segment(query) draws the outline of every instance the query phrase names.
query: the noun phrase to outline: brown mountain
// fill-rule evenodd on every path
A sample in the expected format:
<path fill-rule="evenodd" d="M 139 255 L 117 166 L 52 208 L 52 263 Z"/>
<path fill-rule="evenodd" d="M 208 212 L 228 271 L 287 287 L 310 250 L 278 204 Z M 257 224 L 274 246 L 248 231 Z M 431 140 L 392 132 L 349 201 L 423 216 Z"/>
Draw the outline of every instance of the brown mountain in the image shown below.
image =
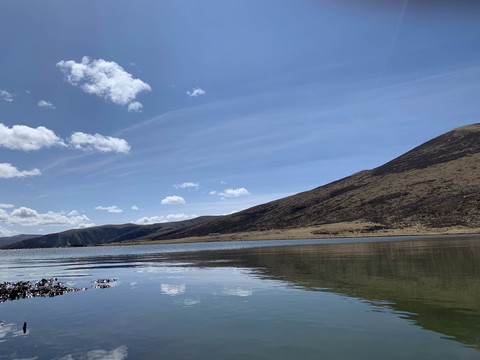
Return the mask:
<path fill-rule="evenodd" d="M 193 226 L 212 219 L 215 217 L 204 216 L 189 220 L 177 222 L 165 223 L 161 223 L 150 225 L 124 224 L 122 225 L 107 225 L 81 229 L 70 230 L 63 232 L 50 234 L 21 241 L 3 246 L 4 249 L 23 248 L 38 248 L 57 247 L 80 246 L 98 245 L 118 242 L 131 241 L 148 235 L 154 232 L 158 236 L 166 236 L 172 232 L 177 232 L 184 228 Z"/>
<path fill-rule="evenodd" d="M 254 207 L 231 215 L 218 217 L 206 217 L 180 222 L 142 226 L 132 224 L 112 226 L 105 226 L 48 235 L 14 244 L 9 247 L 41 247 L 97 244 L 118 242 L 147 241 L 161 241 L 193 237 L 197 240 L 216 240 L 250 238 L 340 236 L 345 234 L 353 236 L 364 233 L 383 234 L 394 234 L 410 229 L 410 233 L 441 232 L 448 228 L 463 232 L 480 231 L 480 124 L 474 124 L 452 130 L 421 145 L 393 160 L 375 169 L 362 171 L 350 176 L 315 189 Z"/>
<path fill-rule="evenodd" d="M 362 171 L 350 176 L 315 189 L 261 205 L 227 216 L 219 218 L 164 236 L 157 236 L 153 233 L 141 240 L 156 240 L 202 236 L 214 233 L 224 234 L 256 231 L 260 232 L 358 222 L 372 225 L 362 228 L 366 231 L 393 229 L 417 228 L 426 230 L 453 227 L 480 228 L 480 124 L 473 124 L 455 129 L 431 140 L 387 163 L 374 169 Z"/>

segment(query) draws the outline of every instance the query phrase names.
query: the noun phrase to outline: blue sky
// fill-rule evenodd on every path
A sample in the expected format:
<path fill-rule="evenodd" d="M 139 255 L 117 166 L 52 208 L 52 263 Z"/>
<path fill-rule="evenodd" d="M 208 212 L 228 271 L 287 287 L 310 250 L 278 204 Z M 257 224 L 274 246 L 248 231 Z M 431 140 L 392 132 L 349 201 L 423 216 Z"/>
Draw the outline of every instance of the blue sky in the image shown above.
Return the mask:
<path fill-rule="evenodd" d="M 10 0 L 0 2 L 0 237 L 22 233 L 48 233 L 86 226 L 132 222 L 143 223 L 180 220 L 202 215 L 225 214 L 319 186 L 364 169 L 371 169 L 452 128 L 479 121 L 480 57 L 479 5 L 472 1 L 377 1 L 373 0 L 195 1 L 83 1 L 79 2 Z"/>

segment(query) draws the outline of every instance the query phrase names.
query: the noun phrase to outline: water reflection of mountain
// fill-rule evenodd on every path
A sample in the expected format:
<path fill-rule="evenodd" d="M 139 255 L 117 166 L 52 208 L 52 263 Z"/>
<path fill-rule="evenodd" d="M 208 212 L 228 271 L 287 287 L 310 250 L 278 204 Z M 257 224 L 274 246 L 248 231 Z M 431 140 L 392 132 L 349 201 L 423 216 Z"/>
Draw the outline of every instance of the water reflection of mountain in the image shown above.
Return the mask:
<path fill-rule="evenodd" d="M 217 260 L 227 260 L 227 266 L 249 268 L 260 278 L 285 281 L 295 287 L 307 290 L 333 292 L 374 302 L 387 302 L 390 307 L 423 328 L 443 334 L 458 341 L 480 349 L 480 237 L 454 240 L 430 240 L 410 242 L 368 243 L 282 247 L 272 247 L 184 254 L 184 260 L 190 261 L 197 266 L 226 266 L 225 262 Z M 175 255 L 177 262 L 179 253 Z"/>

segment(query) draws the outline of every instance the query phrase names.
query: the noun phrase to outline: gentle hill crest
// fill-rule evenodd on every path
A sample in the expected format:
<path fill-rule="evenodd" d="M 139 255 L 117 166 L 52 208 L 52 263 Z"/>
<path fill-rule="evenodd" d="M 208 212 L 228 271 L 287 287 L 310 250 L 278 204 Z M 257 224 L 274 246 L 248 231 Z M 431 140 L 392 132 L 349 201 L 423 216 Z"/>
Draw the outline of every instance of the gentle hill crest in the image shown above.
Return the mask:
<path fill-rule="evenodd" d="M 44 247 L 78 245 L 91 245 L 107 243 L 165 241 L 187 238 L 194 240 L 228 240 L 232 239 L 337 236 L 356 236 L 364 234 L 416 234 L 454 231 L 469 232 L 480 230 L 480 123 L 454 129 L 427 142 L 375 169 L 362 171 L 318 188 L 247 209 L 231 215 L 218 217 L 205 217 L 179 222 L 141 226 L 132 224 L 105 226 L 48 235 L 10 245 L 9 247 Z"/>

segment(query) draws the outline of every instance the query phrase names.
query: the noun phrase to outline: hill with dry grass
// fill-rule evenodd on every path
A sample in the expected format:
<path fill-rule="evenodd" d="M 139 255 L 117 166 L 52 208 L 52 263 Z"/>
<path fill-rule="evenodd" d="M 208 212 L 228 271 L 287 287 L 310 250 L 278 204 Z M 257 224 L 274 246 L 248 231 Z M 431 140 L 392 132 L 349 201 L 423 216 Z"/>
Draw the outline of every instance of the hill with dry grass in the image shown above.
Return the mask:
<path fill-rule="evenodd" d="M 283 238 L 287 237 L 356 236 L 360 234 L 372 234 L 377 235 L 439 233 L 448 231 L 459 232 L 471 232 L 480 230 L 480 123 L 454 129 L 429 141 L 377 168 L 363 171 L 315 189 L 254 207 L 228 216 L 206 217 L 174 223 L 143 226 L 131 224 L 99 227 L 81 230 L 73 230 L 58 234 L 52 234 L 9 245 L 9 247 L 43 247 L 77 245 L 92 245 L 110 243 L 169 241 L 187 238 L 194 241 Z"/>

